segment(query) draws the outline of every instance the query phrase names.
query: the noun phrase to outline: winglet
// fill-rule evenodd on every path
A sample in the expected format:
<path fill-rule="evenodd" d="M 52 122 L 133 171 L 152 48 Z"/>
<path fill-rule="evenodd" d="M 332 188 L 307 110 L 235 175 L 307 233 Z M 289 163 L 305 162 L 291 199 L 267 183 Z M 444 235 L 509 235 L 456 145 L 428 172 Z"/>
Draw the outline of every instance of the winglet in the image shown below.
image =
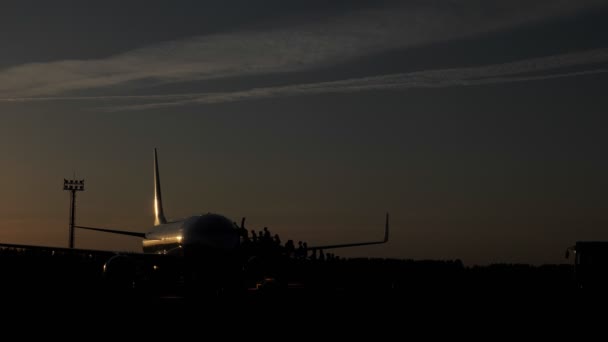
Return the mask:
<path fill-rule="evenodd" d="M 372 245 L 381 244 L 387 243 L 389 239 L 389 215 L 388 211 L 386 215 L 385 228 L 385 232 L 383 240 L 377 241 L 366 242 L 352 243 L 341 244 L 331 245 L 318 246 L 308 247 L 308 251 L 315 250 L 330 249 L 341 248 L 352 247 Z"/>
<path fill-rule="evenodd" d="M 154 177 L 155 189 L 154 187 L 155 193 L 154 205 L 155 213 L 155 221 L 154 225 L 156 226 L 167 223 L 167 221 L 164 215 L 161 190 L 159 170 L 157 153 L 157 149 L 154 147 Z"/>
<path fill-rule="evenodd" d="M 383 242 L 385 243 L 388 242 L 389 238 L 389 214 L 387 211 L 386 215 L 385 230 L 385 234 Z"/>

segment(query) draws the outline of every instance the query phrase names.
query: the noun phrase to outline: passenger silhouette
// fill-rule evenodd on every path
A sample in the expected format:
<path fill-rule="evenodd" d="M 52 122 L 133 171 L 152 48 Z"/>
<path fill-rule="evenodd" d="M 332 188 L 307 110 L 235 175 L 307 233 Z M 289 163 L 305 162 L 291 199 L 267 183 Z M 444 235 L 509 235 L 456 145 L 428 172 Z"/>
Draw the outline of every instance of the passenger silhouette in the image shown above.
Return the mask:
<path fill-rule="evenodd" d="M 285 252 L 288 257 L 295 257 L 295 250 L 296 252 L 295 246 L 293 240 L 288 240 L 285 245 Z"/>
<path fill-rule="evenodd" d="M 272 240 L 270 231 L 269 231 L 267 227 L 264 227 L 263 230 L 263 238 L 265 241 L 269 241 Z"/>
<path fill-rule="evenodd" d="M 305 253 L 304 252 L 303 242 L 302 241 L 298 241 L 298 247 L 295 253 L 296 258 L 300 259 L 303 258 Z"/>
<path fill-rule="evenodd" d="M 242 227 L 237 226 L 236 222 L 233 222 L 236 227 L 240 237 L 240 243 L 243 244 L 247 244 L 250 242 L 247 229 L 245 229 Z"/>

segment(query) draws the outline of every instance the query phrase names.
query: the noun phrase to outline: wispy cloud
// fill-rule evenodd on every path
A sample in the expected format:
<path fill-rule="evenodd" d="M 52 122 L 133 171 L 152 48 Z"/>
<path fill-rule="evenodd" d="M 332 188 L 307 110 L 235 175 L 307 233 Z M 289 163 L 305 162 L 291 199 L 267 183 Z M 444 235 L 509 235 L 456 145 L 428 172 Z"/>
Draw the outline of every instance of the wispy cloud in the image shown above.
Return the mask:
<path fill-rule="evenodd" d="M 587 52 L 557 55 L 548 57 L 531 59 L 508 63 L 466 68 L 456 68 L 393 74 L 326 82 L 311 83 L 274 87 L 255 88 L 241 91 L 192 94 L 179 99 L 166 99 L 145 104 L 110 107 L 109 111 L 138 110 L 186 105 L 193 104 L 208 104 L 267 98 L 308 94 L 357 92 L 367 90 L 429 88 L 454 87 L 540 80 L 604 73 L 608 72 L 608 68 L 597 68 L 596 65 L 608 63 L 608 49 L 595 49 Z M 577 71 L 567 71 L 563 69 L 577 67 Z"/>
<path fill-rule="evenodd" d="M 608 69 L 596 66 L 608 63 L 608 49 L 595 49 L 589 51 L 522 60 L 514 62 L 473 67 L 429 70 L 407 73 L 391 74 L 326 82 L 320 82 L 271 87 L 262 87 L 230 92 L 217 92 L 127 96 L 66 96 L 44 97 L 21 97 L 0 99 L 0 102 L 65 101 L 109 101 L 114 104 L 102 109 L 106 111 L 116 111 L 139 110 L 199 104 L 211 104 L 287 96 L 327 93 L 344 93 L 371 90 L 452 87 L 530 81 L 606 73 Z M 117 105 L 115 101 L 128 101 L 137 100 L 144 104 L 128 105 Z"/>
<path fill-rule="evenodd" d="M 0 71 L 0 98 L 13 99 L 65 95 L 87 89 L 99 90 L 139 82 L 182 82 L 229 77 L 305 70 L 383 51 L 436 41 L 468 36 L 493 30 L 502 29 L 567 13 L 603 3 L 601 0 L 538 0 L 534 1 L 514 0 L 499 0 L 487 2 L 468 0 L 430 1 L 405 1 L 390 8 L 353 12 L 321 22 L 274 30 L 225 33 L 191 38 L 138 49 L 103 59 L 85 60 L 67 60 L 45 63 L 34 63 L 17 66 Z"/>
<path fill-rule="evenodd" d="M 560 73 L 536 76 L 495 77 L 471 80 L 447 80 L 436 82 L 411 82 L 406 79 L 400 82 L 393 74 L 386 78 L 391 78 L 390 82 L 383 83 L 378 80 L 369 84 L 361 83 L 351 80 L 351 84 L 340 85 L 319 83 L 315 84 L 305 84 L 281 87 L 258 88 L 245 91 L 233 92 L 200 94 L 192 98 L 179 101 L 149 103 L 145 104 L 108 107 L 102 110 L 109 112 L 134 111 L 198 104 L 208 104 L 232 102 L 276 97 L 326 93 L 345 93 L 369 90 L 427 88 L 438 88 L 460 86 L 468 86 L 529 81 L 553 79 L 604 73 L 608 73 L 608 69 L 595 69 L 586 71 Z"/>

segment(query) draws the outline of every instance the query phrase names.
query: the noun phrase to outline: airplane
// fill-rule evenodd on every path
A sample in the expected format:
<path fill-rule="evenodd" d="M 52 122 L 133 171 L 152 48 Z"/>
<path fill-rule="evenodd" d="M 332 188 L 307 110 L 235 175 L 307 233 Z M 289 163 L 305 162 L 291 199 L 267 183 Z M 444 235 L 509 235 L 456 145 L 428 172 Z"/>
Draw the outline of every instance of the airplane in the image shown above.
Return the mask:
<path fill-rule="evenodd" d="M 220 214 L 208 213 L 190 216 L 179 220 L 168 220 L 165 215 L 163 205 L 159 167 L 158 153 L 155 147 L 154 156 L 154 224 L 146 233 L 114 229 L 83 226 L 73 226 L 81 229 L 137 237 L 142 238 L 143 253 L 117 253 L 104 264 L 104 272 L 108 273 L 119 274 L 123 277 L 132 278 L 128 271 L 134 269 L 133 262 L 152 258 L 154 265 L 164 256 L 174 261 L 179 260 L 189 274 L 196 274 L 199 278 L 201 274 L 212 274 L 218 277 L 226 276 L 226 272 L 242 269 L 243 258 L 250 259 L 250 255 L 242 255 L 242 244 L 243 236 L 247 231 L 244 225 L 245 218 L 242 219 L 240 228 L 235 222 Z M 384 239 L 377 241 L 315 246 L 307 247 L 308 251 L 343 248 L 388 243 L 389 237 L 389 216 L 387 212 L 386 217 Z M 12 248 L 46 248 L 39 246 L 34 246 L 7 244 L 0 244 Z M 55 248 L 64 252 L 69 249 Z M 93 253 L 102 251 L 89 251 Z"/>
<path fill-rule="evenodd" d="M 164 214 L 157 149 L 154 148 L 154 225 L 147 233 L 80 226 L 74 226 L 77 228 L 130 236 L 143 237 L 143 253 L 151 253 L 187 256 L 193 256 L 210 252 L 230 252 L 239 248 L 244 224 L 244 217 L 240 227 L 233 221 L 222 215 L 210 213 L 195 215 L 180 220 L 168 221 Z M 308 247 L 308 250 L 331 249 L 352 247 L 387 243 L 389 239 L 389 215 L 387 212 L 385 224 L 385 234 L 383 239 L 379 241 L 364 242 Z"/>
<path fill-rule="evenodd" d="M 157 150 L 154 148 L 154 225 L 147 233 L 81 226 L 74 226 L 76 228 L 137 237 L 142 237 L 143 253 L 152 253 L 184 256 L 188 257 L 200 254 L 232 252 L 239 247 L 241 232 L 234 222 L 222 215 L 210 213 L 195 215 L 183 219 L 171 221 L 167 220 L 164 213 Z"/>

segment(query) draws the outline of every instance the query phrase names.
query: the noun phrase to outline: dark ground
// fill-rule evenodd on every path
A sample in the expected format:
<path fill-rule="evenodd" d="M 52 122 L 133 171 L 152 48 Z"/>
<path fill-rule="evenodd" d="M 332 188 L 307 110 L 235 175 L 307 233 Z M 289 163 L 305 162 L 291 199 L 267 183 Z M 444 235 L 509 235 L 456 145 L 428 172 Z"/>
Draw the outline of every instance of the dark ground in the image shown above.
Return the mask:
<path fill-rule="evenodd" d="M 112 254 L 85 255 L 4 250 L 0 255 L 0 306 L 9 320 L 28 324 L 30 330 L 37 331 L 29 322 L 51 323 L 54 328 L 71 325 L 122 336 L 117 329 L 125 329 L 140 338 L 148 335 L 158 338 L 157 331 L 181 333 L 192 330 L 196 335 L 211 329 L 233 337 L 243 334 L 265 338 L 270 334 L 312 335 L 315 339 L 329 331 L 336 336 L 347 334 L 358 340 L 363 332 L 376 334 L 374 339 L 403 339 L 415 331 L 431 336 L 475 334 L 486 339 L 501 334 L 530 328 L 558 332 L 578 326 L 577 320 L 603 320 L 608 302 L 602 292 L 589 293 L 577 288 L 573 265 L 548 265 L 498 264 L 480 267 L 465 267 L 458 261 L 371 259 L 344 259 L 328 261 L 293 260 L 274 274 L 274 280 L 253 277 L 239 280 L 239 285 L 219 292 L 206 291 L 206 286 L 187 286 L 182 277 L 172 281 L 143 274 L 133 287 L 118 287 L 103 274 L 103 265 Z M 493 329 L 493 335 L 485 335 L 480 327 Z M 274 331 L 279 327 L 289 332 Z"/>
<path fill-rule="evenodd" d="M 112 253 L 87 254 L 69 253 L 65 254 L 30 251 L 2 250 L 0 254 L 0 293 L 5 293 L 5 300 L 15 300 L 33 298 L 51 298 L 68 301 L 100 300 L 104 302 L 119 298 L 123 302 L 144 300 L 163 304 L 193 302 L 203 299 L 207 301 L 236 301 L 254 304 L 265 301 L 275 301 L 304 300 L 310 303 L 316 301 L 400 302 L 411 303 L 426 299 L 480 297 L 488 301 L 500 300 L 512 296 L 520 296 L 573 298 L 580 295 L 573 266 L 568 264 L 534 266 L 523 264 L 497 264 L 486 266 L 466 267 L 458 260 L 453 261 L 376 259 L 341 259 L 326 261 L 289 259 L 264 271 L 254 272 L 250 269 L 234 275 L 229 286 L 225 286 L 220 290 L 206 285 L 217 276 L 210 274 L 201 274 L 195 285 L 190 285 L 182 274 L 162 273 L 158 269 L 182 268 L 175 265 L 158 263 L 133 266 L 126 274 L 136 274 L 124 280 L 108 279 L 108 274 L 103 272 L 104 265 Z"/>

